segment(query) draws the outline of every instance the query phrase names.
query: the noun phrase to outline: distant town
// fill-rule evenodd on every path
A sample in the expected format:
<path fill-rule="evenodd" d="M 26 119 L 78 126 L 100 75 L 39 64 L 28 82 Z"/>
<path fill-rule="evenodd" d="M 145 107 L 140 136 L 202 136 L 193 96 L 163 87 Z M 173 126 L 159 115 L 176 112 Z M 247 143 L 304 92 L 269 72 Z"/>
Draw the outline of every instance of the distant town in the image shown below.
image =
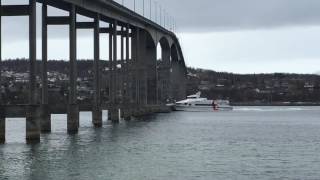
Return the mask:
<path fill-rule="evenodd" d="M 193 94 L 201 90 L 203 96 L 212 99 L 226 99 L 230 100 L 232 104 L 237 105 L 320 105 L 320 75 L 275 73 L 273 74 L 250 74 L 244 75 L 212 71 L 208 70 L 192 68 L 188 68 L 188 75 L 187 94 Z M 26 103 L 28 90 L 27 84 L 28 80 L 28 61 L 25 59 L 12 59 L 14 60 L 3 61 L 2 72 L 2 80 L 1 93 L 3 101 L 7 104 L 21 104 Z M 57 101 L 67 101 L 68 91 L 68 62 L 64 61 L 53 60 L 48 62 L 49 101 L 53 103 Z M 93 92 L 93 86 L 92 82 L 93 74 L 92 70 L 93 60 L 79 60 L 77 64 L 78 66 L 78 101 L 88 101 L 92 98 Z M 108 85 L 105 81 L 102 85 L 102 96 L 103 100 L 108 101 Z M 107 77 L 108 67 L 107 63 L 102 63 L 102 75 Z M 37 65 L 38 75 L 41 71 L 40 60 Z M 41 87 L 39 75 L 37 79 Z"/>
<path fill-rule="evenodd" d="M 16 59 L 12 60 L 2 61 L 2 82 L 1 93 L 3 101 L 7 104 L 22 104 L 27 103 L 29 74 L 28 73 L 29 65 L 27 59 Z M 68 62 L 64 61 L 53 60 L 48 62 L 48 78 L 49 102 L 52 103 L 62 102 L 67 103 L 68 98 L 68 82 L 69 84 L 68 69 L 69 65 Z M 77 88 L 78 90 L 78 101 L 91 102 L 93 94 L 93 60 L 82 60 L 77 62 L 78 68 Z M 106 82 L 102 82 L 102 96 L 103 100 L 108 101 L 108 86 Z M 41 86 L 40 71 L 41 73 L 41 64 L 39 60 L 37 63 L 37 82 L 38 86 Z M 108 77 L 107 73 L 108 69 L 106 63 L 101 63 L 102 75 Z M 39 97 L 41 92 L 38 92 Z"/>

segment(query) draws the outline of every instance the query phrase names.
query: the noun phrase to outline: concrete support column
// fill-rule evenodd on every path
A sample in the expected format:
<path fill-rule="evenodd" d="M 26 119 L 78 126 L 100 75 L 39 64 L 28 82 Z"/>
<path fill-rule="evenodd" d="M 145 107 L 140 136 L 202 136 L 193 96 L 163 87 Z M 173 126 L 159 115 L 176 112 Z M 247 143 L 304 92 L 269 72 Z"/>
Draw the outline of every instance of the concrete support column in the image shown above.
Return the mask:
<path fill-rule="evenodd" d="M 119 72 L 119 80 L 118 78 L 119 86 L 119 101 L 121 112 L 122 118 L 124 115 L 126 110 L 125 103 L 126 103 L 125 96 L 125 91 L 124 87 L 125 83 L 124 78 L 125 80 L 125 76 L 124 65 L 125 67 L 124 61 L 125 63 L 124 54 L 124 38 L 125 36 L 123 35 L 124 31 L 124 27 L 122 25 L 121 29 L 120 40 L 120 60 L 121 68 Z"/>
<path fill-rule="evenodd" d="M 175 58 L 173 62 L 172 60 L 172 64 L 171 68 L 172 66 L 171 81 L 171 86 L 172 92 L 171 97 L 172 95 L 173 100 L 178 101 L 179 91 L 179 77 L 178 60 L 176 59 Z"/>
<path fill-rule="evenodd" d="M 6 143 L 5 142 L 5 136 L 6 124 L 5 113 L 5 109 L 3 105 L 0 105 L 0 144 Z"/>
<path fill-rule="evenodd" d="M 160 105 L 161 104 L 166 104 L 168 99 L 169 99 L 170 90 L 170 62 L 171 48 L 169 47 L 163 47 L 162 50 L 162 56 L 163 66 L 161 69 L 159 76 L 161 76 L 161 82 L 157 81 L 160 83 L 161 87 L 157 89 L 159 89 L 161 93 L 158 94 L 162 94 L 158 97 Z"/>
<path fill-rule="evenodd" d="M 30 9 L 29 20 L 29 60 L 30 64 L 29 75 L 29 106 L 27 110 L 26 125 L 26 138 L 27 142 L 39 142 L 40 140 L 40 122 L 41 114 L 40 107 L 38 104 L 37 96 L 36 73 L 36 0 L 29 0 Z"/>
<path fill-rule="evenodd" d="M 111 109 L 110 111 L 111 106 L 113 106 L 114 99 L 114 95 L 113 86 L 114 88 L 113 81 L 113 72 L 114 74 L 113 67 L 113 61 L 112 63 L 113 55 L 113 51 L 112 53 L 113 47 L 112 49 L 113 43 L 113 37 L 111 32 L 109 32 L 109 83 L 108 81 L 109 87 L 109 103 L 108 116 L 108 120 L 111 120 Z M 110 22 L 109 27 L 111 29 L 112 29 L 112 25 Z"/>
<path fill-rule="evenodd" d="M 70 79 L 69 86 L 69 102 L 67 118 L 67 125 L 68 133 L 76 133 L 78 132 L 79 124 L 79 108 L 77 104 L 77 97 L 76 93 L 77 81 L 76 57 L 76 13 L 75 6 L 71 4 L 70 15 L 70 21 L 69 34 L 70 40 L 70 64 L 69 73 L 70 71 L 69 78 Z"/>
<path fill-rule="evenodd" d="M 180 98 L 181 99 L 185 99 L 187 95 L 187 73 L 185 67 L 185 65 L 184 64 L 180 64 L 181 72 L 181 81 L 182 83 L 180 95 L 181 95 Z"/>
<path fill-rule="evenodd" d="M 47 51 L 48 47 L 47 46 L 47 2 L 48 1 L 44 0 L 42 6 L 42 72 L 41 76 L 42 84 L 42 98 L 41 107 L 42 111 L 41 124 L 41 131 L 44 132 L 51 132 L 51 118 L 49 110 L 48 101 L 48 87 L 47 68 L 47 60 L 48 62 Z"/>
<path fill-rule="evenodd" d="M 102 127 L 102 116 L 101 101 L 101 97 L 100 78 L 100 37 L 99 28 L 100 30 L 99 24 L 100 16 L 97 14 L 94 20 L 94 25 L 95 23 L 94 30 L 94 77 L 94 97 L 92 117 L 93 125 L 96 127 Z"/>
<path fill-rule="evenodd" d="M 113 76 L 113 64 L 112 60 L 113 56 L 112 47 L 113 43 L 112 38 L 112 34 L 113 33 L 109 32 L 109 100 L 111 103 L 115 100 L 113 100 L 114 97 L 114 93 L 112 87 L 113 89 L 113 80 L 112 82 Z M 112 24 L 110 22 L 109 26 L 111 30 L 112 28 Z"/>
<path fill-rule="evenodd" d="M 2 20 L 1 0 L 0 1 L 0 144 L 3 144 L 5 141 L 5 110 L 3 105 L 2 96 L 2 73 L 1 75 L 2 67 L 2 42 L 1 38 Z"/>
<path fill-rule="evenodd" d="M 139 57 L 140 35 L 140 29 L 137 27 L 136 26 L 134 33 L 133 51 L 134 53 L 134 68 L 135 86 L 135 101 L 139 106 L 140 102 L 140 87 L 139 64 Z"/>
<path fill-rule="evenodd" d="M 121 96 L 121 100 L 122 100 L 121 104 L 123 104 L 124 92 L 124 61 L 125 63 L 124 54 L 124 40 L 125 36 L 123 35 L 124 29 L 124 27 L 121 27 L 121 31 L 120 46 L 120 52 L 121 58 L 120 56 L 121 62 L 120 61 L 121 65 L 121 69 L 119 77 L 120 75 L 120 86 L 119 86 L 121 93 L 120 91 Z"/>
<path fill-rule="evenodd" d="M 39 142 L 40 142 L 40 125 L 42 110 L 41 112 L 41 107 L 38 105 L 29 105 L 27 109 L 26 120 L 26 139 L 28 143 Z"/>
<path fill-rule="evenodd" d="M 139 27 L 135 27 L 132 29 L 131 44 L 131 65 L 130 69 L 131 77 L 130 97 L 130 99 L 132 103 L 131 108 L 131 112 L 134 117 L 136 115 L 138 110 L 139 110 L 139 103 L 140 105 L 139 98 L 139 83 L 138 56 L 139 36 Z"/>
<path fill-rule="evenodd" d="M 112 42 L 113 50 L 112 65 L 112 69 L 111 71 L 113 75 L 112 76 L 112 80 L 111 78 L 113 88 L 111 88 L 113 92 L 112 93 L 114 97 L 112 97 L 112 101 L 110 110 L 109 111 L 111 121 L 115 122 L 119 122 L 120 121 L 119 116 L 119 110 L 118 112 L 119 106 L 119 96 L 118 90 L 119 92 L 118 85 L 118 81 L 117 83 L 118 78 L 117 69 L 117 20 L 114 20 L 112 31 L 112 37 L 113 35 Z"/>
<path fill-rule="evenodd" d="M 125 92 L 125 104 L 124 108 L 125 108 L 124 114 L 123 116 L 125 120 L 130 120 L 131 118 L 131 109 L 130 105 L 131 101 L 131 90 L 129 86 L 129 71 L 128 73 L 129 65 L 129 58 L 130 60 L 129 51 L 129 47 L 130 49 L 129 42 L 130 34 L 129 29 L 129 25 L 127 25 L 126 29 L 126 33 L 125 37 L 126 45 L 125 50 L 126 48 L 126 54 L 124 66 L 125 86 L 124 90 Z"/>
<path fill-rule="evenodd" d="M 113 60 L 112 58 L 113 64 L 113 69 L 114 75 L 112 80 L 113 82 L 113 89 L 115 97 L 114 96 L 114 101 L 113 103 L 117 105 L 119 104 L 119 99 L 118 94 L 119 96 L 118 89 L 118 84 L 117 79 L 118 81 L 117 65 L 118 61 L 117 63 L 117 42 L 118 44 L 117 37 L 117 20 L 114 20 L 112 32 L 113 34 Z"/>
<path fill-rule="evenodd" d="M 140 105 L 142 106 L 146 106 L 148 103 L 148 71 L 147 67 L 148 62 L 147 47 L 146 41 L 147 43 L 147 37 L 145 32 L 140 32 L 139 34 L 139 38 L 138 43 L 139 43 L 137 51 L 138 51 L 138 55 L 139 77 L 139 82 L 140 80 L 139 87 L 139 93 L 140 91 L 139 97 Z"/>
<path fill-rule="evenodd" d="M 149 33 L 144 33 L 145 35 L 145 45 L 143 45 L 144 49 L 144 58 L 143 65 L 145 69 L 145 78 L 144 76 L 145 82 L 145 93 L 144 98 L 148 105 L 153 105 L 157 104 L 157 83 L 158 85 L 157 76 L 157 51 L 152 39 L 151 38 L 148 34 Z"/>

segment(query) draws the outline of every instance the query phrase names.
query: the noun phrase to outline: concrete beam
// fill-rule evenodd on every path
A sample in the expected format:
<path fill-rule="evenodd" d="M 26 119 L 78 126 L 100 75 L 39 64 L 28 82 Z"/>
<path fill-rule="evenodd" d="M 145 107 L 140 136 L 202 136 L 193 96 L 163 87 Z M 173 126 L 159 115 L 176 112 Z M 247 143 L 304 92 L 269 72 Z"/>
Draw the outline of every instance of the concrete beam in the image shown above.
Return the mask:
<path fill-rule="evenodd" d="M 94 29 L 95 27 L 95 22 L 77 22 L 76 24 L 76 28 L 79 29 Z"/>
<path fill-rule="evenodd" d="M 99 32 L 100 30 L 100 33 L 111 33 L 112 31 L 112 29 L 110 28 L 100 28 Z"/>
<path fill-rule="evenodd" d="M 1 11 L 2 11 L 1 15 L 4 16 L 28 16 L 30 13 L 30 6 L 28 5 L 5 5 L 1 6 Z"/>
<path fill-rule="evenodd" d="M 49 25 L 69 25 L 70 23 L 70 17 L 68 16 L 49 16 L 48 18 L 47 16 L 46 24 Z"/>

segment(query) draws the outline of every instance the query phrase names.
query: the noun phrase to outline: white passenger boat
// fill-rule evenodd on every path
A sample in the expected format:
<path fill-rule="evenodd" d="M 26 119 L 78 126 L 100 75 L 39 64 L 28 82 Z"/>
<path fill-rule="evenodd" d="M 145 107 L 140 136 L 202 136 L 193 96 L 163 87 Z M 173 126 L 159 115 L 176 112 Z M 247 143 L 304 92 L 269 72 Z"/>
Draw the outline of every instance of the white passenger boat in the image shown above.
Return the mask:
<path fill-rule="evenodd" d="M 201 98 L 201 92 L 196 93 L 198 94 L 191 95 L 187 97 L 187 99 L 180 101 L 175 103 L 175 109 L 178 111 L 182 111 L 201 112 L 220 111 L 228 111 L 233 110 L 233 108 L 230 104 L 228 100 L 209 100 L 206 98 Z"/>

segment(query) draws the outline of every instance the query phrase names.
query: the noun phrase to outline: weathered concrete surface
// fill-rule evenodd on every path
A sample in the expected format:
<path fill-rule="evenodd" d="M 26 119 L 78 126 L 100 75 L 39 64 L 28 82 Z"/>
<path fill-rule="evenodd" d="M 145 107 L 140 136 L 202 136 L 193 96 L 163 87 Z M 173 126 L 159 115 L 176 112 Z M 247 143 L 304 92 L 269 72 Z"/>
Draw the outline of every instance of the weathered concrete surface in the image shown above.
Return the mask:
<path fill-rule="evenodd" d="M 5 114 L 5 110 L 4 106 L 0 105 L 0 144 L 3 144 L 5 141 L 6 123 Z"/>
<path fill-rule="evenodd" d="M 26 120 L 26 138 L 27 142 L 40 142 L 40 130 L 41 112 L 41 107 L 38 105 L 29 105 L 27 109 Z"/>
<path fill-rule="evenodd" d="M 46 133 L 52 132 L 51 131 L 51 116 L 49 108 L 49 105 L 47 104 L 42 104 L 41 107 L 41 132 Z"/>
<path fill-rule="evenodd" d="M 100 107 L 96 106 L 94 106 L 94 108 L 92 112 L 92 122 L 95 127 L 102 127 L 102 111 Z"/>
<path fill-rule="evenodd" d="M 120 122 L 119 109 L 120 108 L 114 107 L 113 107 L 108 110 L 109 112 L 108 116 L 109 120 L 110 120 L 115 123 L 116 123 Z"/>
<path fill-rule="evenodd" d="M 79 126 L 79 108 L 77 104 L 71 104 L 68 106 L 67 123 L 67 129 L 68 133 L 73 134 L 78 132 Z"/>

